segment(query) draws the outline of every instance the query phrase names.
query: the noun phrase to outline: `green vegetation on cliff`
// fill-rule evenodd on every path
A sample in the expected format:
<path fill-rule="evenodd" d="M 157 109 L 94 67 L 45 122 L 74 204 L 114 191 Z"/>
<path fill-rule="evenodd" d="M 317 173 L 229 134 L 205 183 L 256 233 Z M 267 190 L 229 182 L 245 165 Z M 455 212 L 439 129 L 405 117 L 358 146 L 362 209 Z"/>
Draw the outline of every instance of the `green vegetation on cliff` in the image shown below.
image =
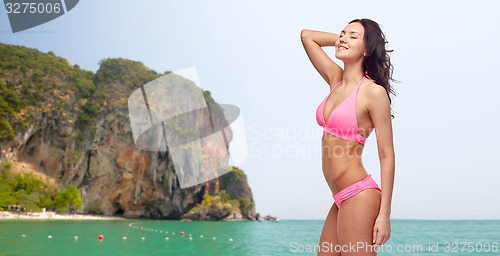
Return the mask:
<path fill-rule="evenodd" d="M 254 205 L 253 196 L 245 174 L 242 170 L 232 165 L 232 170 L 229 172 L 219 177 L 220 185 L 220 192 L 210 195 L 204 195 L 202 202 L 198 205 L 190 210 L 184 217 L 188 219 L 203 220 L 219 220 L 227 218 L 231 213 L 236 214 L 241 213 L 243 218 L 249 219 L 253 219 Z"/>
<path fill-rule="evenodd" d="M 0 44 L 0 125 L 3 129 L 0 139 L 13 139 L 15 132 L 25 130 L 31 122 L 42 116 L 62 116 L 61 120 L 63 124 L 75 122 L 67 112 L 74 111 L 78 113 L 86 103 L 85 98 L 90 98 L 95 88 L 92 80 L 93 76 L 92 72 L 82 70 L 77 66 L 71 66 L 67 60 L 56 56 L 51 52 L 45 54 L 35 49 L 19 46 Z"/>
<path fill-rule="evenodd" d="M 12 164 L 8 162 L 6 163 L 0 163 L 0 210 L 4 210 L 9 205 L 19 205 L 29 211 L 39 211 L 43 208 L 60 212 L 67 212 L 73 209 L 80 209 L 82 205 L 82 201 L 79 190 L 73 186 L 61 190 L 41 178 L 36 176 L 32 173 L 19 174 L 11 171 Z"/>
<path fill-rule="evenodd" d="M 225 191 L 229 194 L 230 198 L 237 199 L 239 202 L 239 207 L 241 210 L 241 212 L 245 217 L 249 218 L 252 216 L 249 216 L 253 211 L 255 207 L 255 204 L 253 200 L 253 195 L 250 187 L 248 183 L 247 178 L 243 170 L 239 169 L 238 167 L 232 166 L 232 171 L 225 174 L 220 177 L 220 189 Z"/>
<path fill-rule="evenodd" d="M 229 195 L 226 191 L 223 190 L 219 192 L 212 195 L 204 195 L 202 202 L 197 206 L 192 209 L 183 217 L 187 219 L 200 220 L 221 220 L 227 218 L 231 213 L 236 214 L 240 213 L 240 203 L 238 199 L 231 199 Z"/>

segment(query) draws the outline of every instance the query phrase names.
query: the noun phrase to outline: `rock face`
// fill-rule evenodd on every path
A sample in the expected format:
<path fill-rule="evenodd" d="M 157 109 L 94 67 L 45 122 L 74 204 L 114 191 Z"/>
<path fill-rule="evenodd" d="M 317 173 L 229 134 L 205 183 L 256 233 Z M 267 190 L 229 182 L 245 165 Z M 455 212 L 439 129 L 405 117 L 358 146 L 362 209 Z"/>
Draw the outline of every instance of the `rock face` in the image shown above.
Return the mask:
<path fill-rule="evenodd" d="M 179 219 L 192 208 L 201 203 L 204 195 L 209 195 L 225 189 L 232 198 L 244 198 L 250 202 L 244 218 L 254 218 L 255 208 L 251 191 L 245 179 L 235 179 L 231 172 L 211 181 L 181 190 L 177 179 L 175 169 L 168 152 L 155 152 L 136 149 L 134 141 L 126 103 L 129 94 L 141 85 L 161 75 L 146 68 L 142 63 L 121 59 L 109 59 L 102 61 L 100 69 L 94 74 L 70 65 L 63 59 L 28 48 L 0 44 L 0 76 L 0 85 L 18 94 L 20 108 L 13 105 L 0 121 L 9 124 L 15 136 L 9 137 L 7 127 L 0 137 L 0 161 L 25 162 L 31 164 L 37 171 L 45 174 L 64 186 L 75 185 L 80 189 L 83 201 L 83 212 L 138 218 Z M 25 99 L 27 93 L 35 93 L 39 90 L 48 92 L 44 99 Z M 17 61 L 23 54 L 36 60 L 30 64 Z M 212 152 L 209 145 L 204 144 L 206 155 L 217 154 L 216 149 Z M 33 75 L 41 73 L 34 88 L 28 85 L 36 80 Z M 200 116 L 199 122 L 208 122 L 208 116 Z M 63 69 L 53 64 L 55 60 L 62 62 Z M 206 100 L 213 100 L 209 92 L 204 92 Z M 224 122 L 223 114 L 219 112 L 218 122 Z M 47 80 L 56 83 L 48 86 Z M 86 86 L 87 92 L 81 87 Z"/>
<path fill-rule="evenodd" d="M 236 167 L 233 167 L 232 171 L 221 177 L 219 186 L 220 191 L 211 195 L 205 195 L 201 203 L 182 216 L 183 219 L 194 220 L 223 220 L 227 221 L 244 219 L 249 220 L 256 220 L 258 219 L 255 213 L 255 209 L 253 201 L 250 200 L 251 196 L 251 191 L 247 184 L 244 172 Z M 232 184 L 243 184 L 238 189 Z"/>
<path fill-rule="evenodd" d="M 220 208 L 214 208 L 211 210 L 196 212 L 184 214 L 182 219 L 193 220 L 211 221 L 218 220 L 216 221 L 222 220 L 226 221 L 241 220 L 245 219 L 241 213 L 239 209 L 235 209 L 229 210 L 222 207 Z"/>

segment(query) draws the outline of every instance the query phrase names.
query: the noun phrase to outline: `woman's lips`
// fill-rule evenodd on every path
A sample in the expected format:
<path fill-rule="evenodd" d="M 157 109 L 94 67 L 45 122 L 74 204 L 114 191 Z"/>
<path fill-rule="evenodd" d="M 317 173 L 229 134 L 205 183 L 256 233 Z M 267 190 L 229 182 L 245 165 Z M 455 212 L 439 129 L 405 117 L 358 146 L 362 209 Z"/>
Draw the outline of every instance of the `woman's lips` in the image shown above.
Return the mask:
<path fill-rule="evenodd" d="M 337 50 L 338 48 L 338 51 L 343 51 L 349 49 L 347 47 L 343 46 L 338 46 Z"/>

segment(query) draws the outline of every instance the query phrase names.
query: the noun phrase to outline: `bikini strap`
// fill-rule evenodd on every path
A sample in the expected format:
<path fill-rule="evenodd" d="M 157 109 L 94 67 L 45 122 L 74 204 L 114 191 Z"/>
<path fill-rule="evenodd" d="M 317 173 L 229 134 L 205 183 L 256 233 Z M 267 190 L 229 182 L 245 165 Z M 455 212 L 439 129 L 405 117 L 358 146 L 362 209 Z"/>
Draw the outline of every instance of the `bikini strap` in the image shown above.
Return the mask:
<path fill-rule="evenodd" d="M 364 71 L 366 72 L 364 73 L 366 77 L 372 81 L 373 82 L 375 82 L 375 80 L 374 80 L 368 75 L 368 71 Z"/>
<path fill-rule="evenodd" d="M 365 77 L 364 75 L 358 83 L 356 87 L 356 89 L 359 87 L 365 78 Z"/>
<path fill-rule="evenodd" d="M 369 77 L 367 73 L 369 72 L 365 71 L 365 74 L 358 83 L 356 87 L 356 89 L 360 86 L 365 77 L 365 76 L 369 78 L 371 81 L 375 81 Z M 344 81 L 342 80 L 334 86 L 331 90 L 330 93 L 340 84 Z"/>

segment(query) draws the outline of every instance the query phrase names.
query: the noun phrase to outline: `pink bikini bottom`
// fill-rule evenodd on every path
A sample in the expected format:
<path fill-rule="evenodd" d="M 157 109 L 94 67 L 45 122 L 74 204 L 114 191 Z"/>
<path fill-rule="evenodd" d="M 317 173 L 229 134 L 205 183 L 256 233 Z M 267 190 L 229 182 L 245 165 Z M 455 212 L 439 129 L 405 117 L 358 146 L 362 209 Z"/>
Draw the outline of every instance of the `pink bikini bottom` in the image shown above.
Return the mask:
<path fill-rule="evenodd" d="M 340 205 L 343 201 L 348 199 L 356 195 L 362 191 L 368 189 L 375 189 L 381 191 L 381 190 L 375 181 L 371 176 L 371 174 L 368 174 L 363 180 L 356 182 L 353 184 L 343 189 L 333 196 L 335 202 L 340 209 Z"/>

